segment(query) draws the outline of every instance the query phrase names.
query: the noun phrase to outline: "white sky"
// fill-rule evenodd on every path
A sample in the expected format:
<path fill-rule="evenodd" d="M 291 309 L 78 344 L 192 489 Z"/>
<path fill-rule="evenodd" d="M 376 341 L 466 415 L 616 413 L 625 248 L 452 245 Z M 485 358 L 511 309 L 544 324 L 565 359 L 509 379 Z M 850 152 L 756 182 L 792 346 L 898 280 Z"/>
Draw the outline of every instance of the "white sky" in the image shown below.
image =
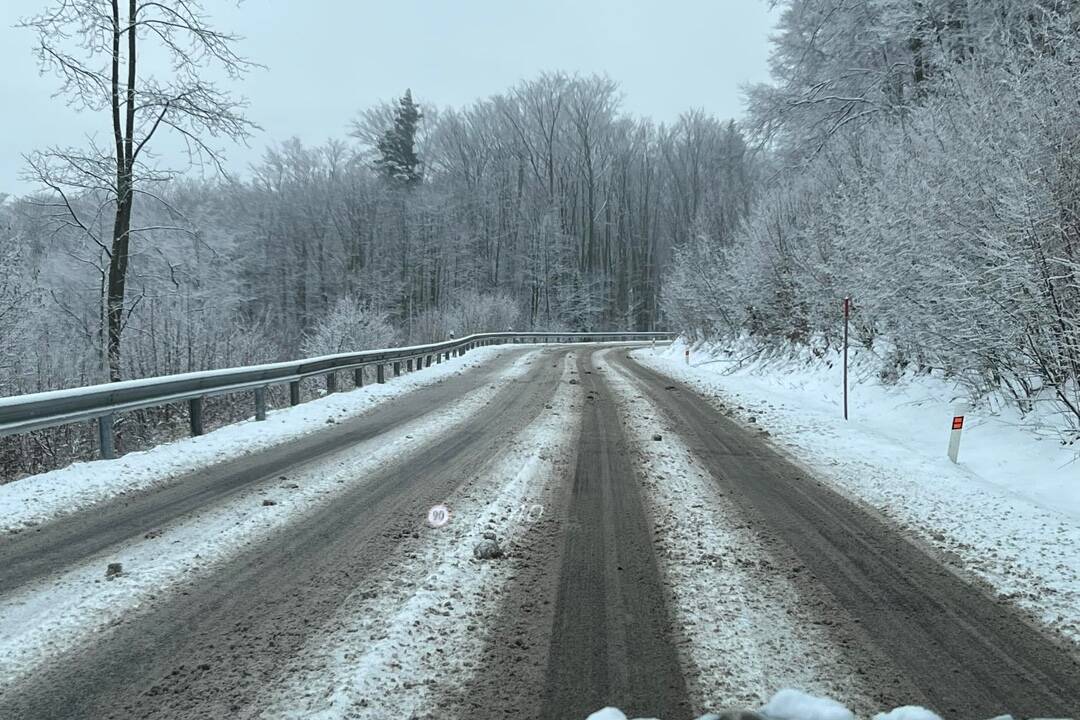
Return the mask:
<path fill-rule="evenodd" d="M 775 18 L 765 0 L 288 0 L 248 0 L 238 8 L 225 0 L 202 0 L 220 28 L 243 35 L 242 54 L 269 67 L 254 73 L 237 89 L 250 100 L 249 117 L 263 127 L 249 147 L 228 148 L 228 166 L 240 171 L 259 158 L 265 145 L 298 135 L 306 144 L 344 136 L 348 122 L 360 110 L 381 100 L 398 97 L 408 86 L 420 102 L 460 106 L 501 91 L 544 70 L 607 74 L 621 84 L 626 112 L 669 122 L 685 110 L 697 106 L 724 118 L 742 114 L 742 83 L 767 81 L 768 38 Z M 0 192 L 23 193 L 34 187 L 19 179 L 24 167 L 22 154 L 47 146 L 80 144 L 88 132 L 107 140 L 110 129 L 108 114 L 77 114 L 55 97 L 56 79 L 38 74 L 31 31 L 12 28 L 19 18 L 39 12 L 48 0 L 0 0 Z"/>

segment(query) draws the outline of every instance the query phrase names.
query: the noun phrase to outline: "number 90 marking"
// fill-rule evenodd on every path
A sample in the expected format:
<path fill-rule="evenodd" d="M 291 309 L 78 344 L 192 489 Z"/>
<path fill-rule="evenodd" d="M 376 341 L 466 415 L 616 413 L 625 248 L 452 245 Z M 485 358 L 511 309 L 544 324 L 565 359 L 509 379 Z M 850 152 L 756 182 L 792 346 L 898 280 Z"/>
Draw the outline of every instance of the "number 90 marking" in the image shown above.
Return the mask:
<path fill-rule="evenodd" d="M 450 519 L 450 509 L 444 505 L 440 504 L 432 507 L 427 514 L 427 521 L 430 526 L 436 528 L 446 525 Z"/>

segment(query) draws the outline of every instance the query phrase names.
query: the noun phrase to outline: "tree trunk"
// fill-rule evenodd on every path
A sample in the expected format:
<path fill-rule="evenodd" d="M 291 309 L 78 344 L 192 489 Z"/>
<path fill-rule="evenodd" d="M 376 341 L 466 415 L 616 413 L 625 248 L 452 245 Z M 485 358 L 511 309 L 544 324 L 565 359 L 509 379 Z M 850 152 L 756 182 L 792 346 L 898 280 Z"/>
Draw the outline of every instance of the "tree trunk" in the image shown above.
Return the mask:
<path fill-rule="evenodd" d="M 118 0 L 112 0 L 113 44 L 112 67 L 112 92 L 111 96 L 113 128 L 116 151 L 117 184 L 116 211 L 111 243 L 106 305 L 107 309 L 108 337 L 107 355 L 110 381 L 119 381 L 121 377 L 121 339 L 124 323 L 125 288 L 128 265 L 133 196 L 132 191 L 133 175 L 136 63 L 136 35 L 134 28 L 137 11 L 137 0 L 129 0 L 127 30 L 121 28 Z M 127 74 L 124 103 L 121 102 L 120 81 L 120 42 L 123 32 L 127 33 Z M 121 126 L 121 106 L 124 110 L 125 126 Z"/>
<path fill-rule="evenodd" d="M 124 193 L 126 197 L 118 202 L 112 241 L 108 276 L 107 293 L 108 345 L 107 351 L 110 381 L 115 382 L 121 380 L 121 337 L 123 328 L 126 281 L 128 262 L 131 215 L 132 207 L 130 188 L 125 188 Z"/>

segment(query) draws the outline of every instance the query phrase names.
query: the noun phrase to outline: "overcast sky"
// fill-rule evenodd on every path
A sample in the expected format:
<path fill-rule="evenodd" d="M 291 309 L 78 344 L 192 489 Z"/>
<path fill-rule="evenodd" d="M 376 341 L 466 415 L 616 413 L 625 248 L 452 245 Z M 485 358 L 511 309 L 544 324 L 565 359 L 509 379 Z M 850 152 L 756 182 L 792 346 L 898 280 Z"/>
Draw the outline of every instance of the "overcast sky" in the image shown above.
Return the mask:
<path fill-rule="evenodd" d="M 727 118 L 742 115 L 741 84 L 767 80 L 768 39 L 774 19 L 765 0 L 249 0 L 237 8 L 225 0 L 203 0 L 219 28 L 243 34 L 242 54 L 268 67 L 254 73 L 236 89 L 250 100 L 249 117 L 263 127 L 249 147 L 228 148 L 228 165 L 240 171 L 259 158 L 265 145 L 296 135 L 309 144 L 344 135 L 349 120 L 362 108 L 400 95 L 407 86 L 420 102 L 459 106 L 496 93 L 544 70 L 607 74 L 622 85 L 625 111 L 667 122 L 694 106 Z M 18 19 L 46 7 L 46 0 L 1 0 L 0 13 L 0 191 L 23 193 L 34 187 L 19 179 L 24 167 L 22 155 L 39 146 L 79 144 L 88 132 L 109 140 L 109 116 L 75 113 L 52 95 L 58 85 L 52 76 L 40 76 L 32 53 L 33 33 L 12 27 Z"/>

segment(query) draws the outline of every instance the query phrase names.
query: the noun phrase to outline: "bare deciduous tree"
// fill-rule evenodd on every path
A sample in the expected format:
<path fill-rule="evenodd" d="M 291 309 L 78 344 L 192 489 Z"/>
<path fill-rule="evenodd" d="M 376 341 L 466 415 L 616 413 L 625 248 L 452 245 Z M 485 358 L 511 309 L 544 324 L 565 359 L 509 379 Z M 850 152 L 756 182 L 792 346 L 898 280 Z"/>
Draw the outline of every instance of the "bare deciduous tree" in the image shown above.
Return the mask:
<path fill-rule="evenodd" d="M 85 149 L 54 146 L 28 157 L 30 173 L 53 193 L 50 203 L 64 223 L 79 229 L 107 258 L 107 281 L 104 288 L 105 352 L 110 380 L 121 379 L 121 339 L 128 309 L 124 303 L 133 236 L 157 228 L 132 227 L 132 211 L 137 195 L 163 203 L 158 187 L 194 163 L 208 163 L 222 172 L 220 150 L 213 144 L 216 138 L 245 139 L 254 125 L 243 116 L 244 102 L 204 76 L 209 72 L 221 72 L 229 79 L 237 79 L 254 66 L 233 50 L 239 38 L 213 29 L 199 0 L 57 0 L 46 11 L 19 23 L 37 34 L 37 55 L 42 71 L 54 73 L 61 81 L 60 92 L 74 109 L 110 114 L 112 143 L 101 145 L 91 139 Z M 186 147 L 188 163 L 183 167 L 164 165 L 153 158 L 148 146 L 163 130 L 177 135 Z M 141 58 L 157 53 L 152 63 L 167 72 L 146 72 Z M 91 208 L 81 208 L 72 195 L 91 196 L 96 202 Z M 108 236 L 100 230 L 104 215 L 112 216 Z"/>

